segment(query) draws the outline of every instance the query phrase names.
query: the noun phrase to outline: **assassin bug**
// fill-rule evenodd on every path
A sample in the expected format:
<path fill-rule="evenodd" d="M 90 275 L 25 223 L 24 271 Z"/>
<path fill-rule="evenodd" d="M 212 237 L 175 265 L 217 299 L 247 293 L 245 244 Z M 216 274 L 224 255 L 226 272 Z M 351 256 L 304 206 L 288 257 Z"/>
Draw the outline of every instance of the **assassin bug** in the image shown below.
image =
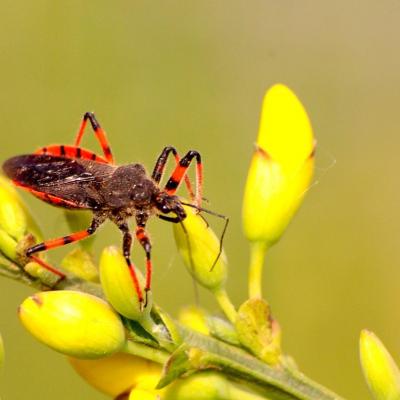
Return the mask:
<path fill-rule="evenodd" d="M 4 172 L 18 186 L 28 191 L 40 199 L 53 205 L 69 209 L 84 209 L 93 211 L 93 218 L 90 226 L 85 230 L 35 245 L 27 249 L 26 255 L 64 279 L 64 274 L 46 263 L 34 254 L 81 240 L 93 234 L 106 220 L 110 220 L 116 224 L 123 234 L 123 253 L 130 271 L 139 302 L 143 305 L 144 297 L 135 270 L 130 258 L 131 248 L 133 239 L 128 226 L 128 219 L 132 217 L 136 220 L 136 237 L 143 248 L 146 256 L 146 277 L 144 289 L 146 296 L 151 287 L 152 270 L 151 253 L 151 243 L 146 230 L 146 224 L 150 216 L 155 215 L 160 219 L 174 223 L 180 223 L 187 217 L 183 205 L 187 205 L 216 215 L 220 215 L 201 208 L 202 192 L 202 167 L 201 156 L 197 151 L 191 150 L 184 157 L 180 158 L 175 148 L 170 146 L 164 148 L 157 161 L 151 176 L 148 176 L 144 167 L 137 163 L 119 166 L 115 165 L 111 150 L 104 131 L 93 113 L 87 112 L 83 117 L 74 145 L 52 145 L 41 148 L 32 154 L 16 156 L 7 160 L 3 165 Z M 81 142 L 88 120 L 103 151 L 102 157 L 79 146 Z M 161 188 L 160 183 L 170 154 L 174 156 L 176 166 L 165 186 Z M 175 194 L 180 184 L 184 179 L 192 203 L 184 203 Z M 186 171 L 194 159 L 196 163 L 196 189 L 194 193 Z"/>

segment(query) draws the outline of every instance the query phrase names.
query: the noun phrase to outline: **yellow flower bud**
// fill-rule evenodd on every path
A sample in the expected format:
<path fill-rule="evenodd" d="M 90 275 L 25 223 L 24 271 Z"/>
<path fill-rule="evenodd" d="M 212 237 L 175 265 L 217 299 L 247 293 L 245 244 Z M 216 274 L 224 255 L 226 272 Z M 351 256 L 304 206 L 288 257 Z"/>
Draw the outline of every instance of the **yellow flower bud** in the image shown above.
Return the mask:
<path fill-rule="evenodd" d="M 209 329 L 207 325 L 207 316 L 205 311 L 199 307 L 195 306 L 188 306 L 181 310 L 180 310 L 178 318 L 180 323 L 184 326 L 197 332 L 201 333 L 205 335 L 209 335 L 210 333 Z"/>
<path fill-rule="evenodd" d="M 76 276 L 88 281 L 94 282 L 98 282 L 99 280 L 98 270 L 97 269 L 93 262 L 93 260 L 89 253 L 84 250 L 80 248 L 75 248 L 62 260 L 61 265 L 63 269 L 74 274 Z"/>
<path fill-rule="evenodd" d="M 146 307 L 142 310 L 126 261 L 116 247 L 109 247 L 104 249 L 100 261 L 100 278 L 103 289 L 107 299 L 115 309 L 122 315 L 133 320 L 140 320 L 148 318 L 152 307 L 152 299 L 151 292 L 148 292 L 148 302 Z M 144 279 L 139 270 L 135 269 L 141 288 L 144 288 Z"/>
<path fill-rule="evenodd" d="M 4 229 L 9 234 L 18 241 L 28 232 L 32 233 L 39 242 L 43 240 L 40 230 L 28 210 L 26 206 L 13 185 L 9 180 L 2 176 L 0 176 L 0 229 Z"/>
<path fill-rule="evenodd" d="M 284 85 L 278 84 L 267 91 L 263 104 L 259 133 L 257 140 L 257 147 L 251 163 L 245 190 L 243 208 L 243 221 L 246 237 L 252 242 L 265 242 L 271 245 L 279 239 L 297 210 L 311 182 L 314 166 L 314 150 L 315 144 L 309 119 L 304 108 L 301 103 L 292 91 Z"/>
<path fill-rule="evenodd" d="M 216 261 L 220 248 L 220 240 L 211 229 L 200 215 L 199 216 L 193 208 L 185 207 L 187 215 L 186 219 L 180 224 L 172 224 L 176 243 L 179 251 L 187 268 L 197 282 L 209 290 L 214 291 L 221 289 L 225 283 L 227 275 L 227 268 L 226 266 L 227 260 L 224 250 L 222 252 L 217 261 Z"/>
<path fill-rule="evenodd" d="M 100 391 L 114 398 L 124 393 L 128 393 L 131 389 L 143 381 L 151 379 L 153 383 L 152 389 L 155 387 L 161 375 L 162 365 L 139 357 L 123 353 L 117 353 L 110 356 L 96 360 L 86 360 L 70 358 L 70 362 L 75 370 L 91 385 Z"/>
<path fill-rule="evenodd" d="M 367 330 L 362 330 L 360 337 L 360 358 L 364 376 L 367 382 L 371 392 L 376 400 L 396 400 L 400 399 L 400 372 L 396 364 L 383 344 L 375 334 Z"/>
<path fill-rule="evenodd" d="M 230 385 L 227 379 L 220 375 L 213 372 L 204 372 L 200 373 L 197 373 L 191 376 L 186 379 L 182 379 L 174 382 L 169 386 L 168 385 L 163 400 L 211 400 L 227 399 L 234 398 L 230 396 Z"/>
<path fill-rule="evenodd" d="M 6 185 L 2 185 L 0 180 L 0 228 L 6 232 L 17 241 L 21 239 L 24 235 L 26 231 L 27 223 L 24 211 L 18 201 L 16 201 L 16 193 L 13 194 Z"/>
<path fill-rule="evenodd" d="M 0 230 L 0 252 L 2 253 L 10 259 L 14 261 L 17 261 L 18 257 L 17 250 L 17 243 L 5 230 L 1 229 Z"/>
<path fill-rule="evenodd" d="M 49 291 L 35 294 L 24 301 L 19 308 L 19 317 L 26 329 L 37 339 L 55 350 L 67 355 L 82 358 L 100 358 L 118 351 L 126 342 L 124 327 L 119 317 L 106 302 L 95 296 L 80 292 L 70 291 Z"/>

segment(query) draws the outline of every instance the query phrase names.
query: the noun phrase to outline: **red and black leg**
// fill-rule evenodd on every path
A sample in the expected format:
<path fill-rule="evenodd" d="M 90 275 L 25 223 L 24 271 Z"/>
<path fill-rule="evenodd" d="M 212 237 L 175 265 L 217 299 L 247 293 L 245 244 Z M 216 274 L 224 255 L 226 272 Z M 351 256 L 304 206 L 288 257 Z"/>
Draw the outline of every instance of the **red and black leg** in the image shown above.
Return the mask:
<path fill-rule="evenodd" d="M 134 286 L 140 305 L 144 304 L 143 303 L 143 296 L 139 281 L 135 269 L 135 267 L 131 261 L 130 257 L 131 253 L 132 241 L 132 236 L 129 230 L 128 224 L 124 223 L 119 225 L 119 229 L 123 232 L 123 254 L 127 264 Z"/>
<path fill-rule="evenodd" d="M 68 145 L 51 145 L 49 146 L 43 147 L 34 152 L 37 154 L 48 154 L 56 156 L 61 156 L 70 158 L 75 159 L 83 159 L 90 160 L 102 163 L 110 163 L 106 158 L 102 157 L 91 151 L 84 149 L 80 147 Z"/>
<path fill-rule="evenodd" d="M 79 147 L 88 121 L 89 120 L 93 129 L 94 133 L 100 144 L 105 158 L 110 164 L 114 163 L 112 152 L 104 130 L 102 128 L 98 122 L 94 114 L 90 112 L 86 112 L 83 117 L 81 124 L 76 137 L 75 143 L 75 147 Z"/>
<path fill-rule="evenodd" d="M 101 224 L 105 218 L 95 217 L 92 222 L 89 228 L 85 230 L 81 231 L 59 238 L 46 241 L 31 247 L 26 251 L 26 256 L 30 257 L 36 262 L 37 262 L 45 268 L 58 275 L 64 277 L 64 274 L 49 265 L 42 260 L 32 255 L 36 253 L 49 250 L 50 249 L 58 247 L 63 246 L 70 243 L 81 240 L 93 234 Z"/>
<path fill-rule="evenodd" d="M 146 255 L 146 274 L 145 289 L 144 287 L 146 299 L 145 304 L 147 304 L 147 300 L 148 292 L 151 288 L 152 269 L 151 254 L 151 244 L 150 239 L 145 230 L 145 224 L 141 224 L 136 227 L 136 237 L 140 243 L 144 250 Z"/>
<path fill-rule="evenodd" d="M 176 167 L 167 183 L 164 188 L 167 193 L 171 195 L 175 194 L 182 180 L 186 175 L 187 170 L 189 167 L 193 159 L 196 159 L 196 184 L 195 205 L 199 207 L 201 206 L 203 177 L 202 168 L 201 156 L 197 151 L 191 150 L 181 159 Z"/>
<path fill-rule="evenodd" d="M 176 149 L 171 146 L 166 146 L 158 158 L 152 174 L 152 178 L 159 184 L 164 173 L 167 161 L 170 154 L 172 153 L 175 159 L 176 165 L 178 165 L 180 161 L 179 155 Z M 185 183 L 191 200 L 194 201 L 194 194 L 191 183 L 189 178 L 185 173 Z"/>

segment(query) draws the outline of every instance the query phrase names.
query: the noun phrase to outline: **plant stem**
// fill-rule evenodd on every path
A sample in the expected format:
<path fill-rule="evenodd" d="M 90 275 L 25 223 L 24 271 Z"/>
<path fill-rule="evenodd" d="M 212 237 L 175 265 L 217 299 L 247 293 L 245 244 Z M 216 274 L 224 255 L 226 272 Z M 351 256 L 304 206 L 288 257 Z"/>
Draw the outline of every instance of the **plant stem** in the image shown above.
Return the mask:
<path fill-rule="evenodd" d="M 189 330 L 180 326 L 181 332 L 187 347 L 200 349 L 204 352 L 202 359 L 202 368 L 217 369 L 221 372 L 234 378 L 242 380 L 248 384 L 256 385 L 259 389 L 264 390 L 269 399 L 334 400 L 343 400 L 340 396 L 305 376 L 301 372 L 289 370 L 282 368 L 274 368 L 264 363 L 243 350 L 214 339 Z"/>
<path fill-rule="evenodd" d="M 237 314 L 236 310 L 229 297 L 225 289 L 219 289 L 213 292 L 213 293 L 220 307 L 221 308 L 225 315 L 232 324 L 234 324 L 236 320 Z"/>
<path fill-rule="evenodd" d="M 251 242 L 250 255 L 249 278 L 249 298 L 253 298 L 257 297 L 262 298 L 262 275 L 265 257 L 268 246 L 265 242 Z"/>
<path fill-rule="evenodd" d="M 143 344 L 137 343 L 127 340 L 122 352 L 133 355 L 153 361 L 158 363 L 163 364 L 168 360 L 169 354 L 165 351 L 153 348 Z"/>

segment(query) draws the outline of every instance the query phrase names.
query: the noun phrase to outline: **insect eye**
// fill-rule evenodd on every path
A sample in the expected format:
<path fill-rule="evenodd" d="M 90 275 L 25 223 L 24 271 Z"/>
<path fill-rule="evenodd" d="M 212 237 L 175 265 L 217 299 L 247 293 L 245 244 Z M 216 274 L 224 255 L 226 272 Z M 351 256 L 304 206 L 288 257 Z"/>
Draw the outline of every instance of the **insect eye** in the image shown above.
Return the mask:
<path fill-rule="evenodd" d="M 168 207 L 165 205 L 164 204 L 161 208 L 161 211 L 164 213 L 168 213 L 170 211 L 169 207 Z"/>

